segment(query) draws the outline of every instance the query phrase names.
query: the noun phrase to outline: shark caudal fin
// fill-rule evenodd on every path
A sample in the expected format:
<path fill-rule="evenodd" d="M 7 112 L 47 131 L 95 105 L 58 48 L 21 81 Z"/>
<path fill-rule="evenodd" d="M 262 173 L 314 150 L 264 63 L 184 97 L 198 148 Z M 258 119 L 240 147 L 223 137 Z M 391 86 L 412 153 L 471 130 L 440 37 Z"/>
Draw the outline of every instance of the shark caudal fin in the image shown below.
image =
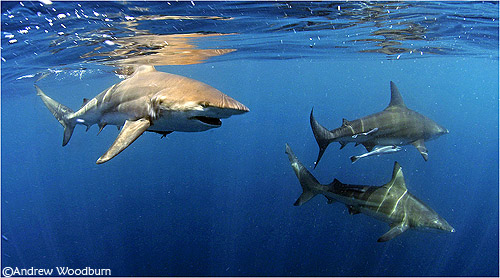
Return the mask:
<path fill-rule="evenodd" d="M 313 110 L 312 108 L 310 115 L 310 124 L 315 138 L 317 142 L 319 147 L 319 151 L 317 159 L 315 163 L 314 168 L 317 166 L 326 149 L 331 142 L 335 139 L 331 133 L 331 132 L 321 125 L 316 121 L 313 115 Z"/>
<path fill-rule="evenodd" d="M 61 104 L 44 94 L 44 93 L 35 83 L 36 92 L 37 90 L 37 95 L 41 98 L 45 105 L 54 116 L 60 123 L 64 128 L 63 142 L 62 145 L 65 146 L 69 141 L 72 135 L 74 128 L 76 125 L 76 121 L 73 119 L 69 119 L 68 116 L 74 112 L 71 109 Z"/>
<path fill-rule="evenodd" d="M 318 190 L 320 190 L 322 186 L 316 179 L 304 166 L 298 159 L 293 152 L 288 144 L 286 144 L 286 149 L 285 153 L 287 154 L 292 167 L 302 187 L 303 192 L 294 204 L 295 206 L 299 206 L 305 203 L 311 199 L 318 194 Z"/>

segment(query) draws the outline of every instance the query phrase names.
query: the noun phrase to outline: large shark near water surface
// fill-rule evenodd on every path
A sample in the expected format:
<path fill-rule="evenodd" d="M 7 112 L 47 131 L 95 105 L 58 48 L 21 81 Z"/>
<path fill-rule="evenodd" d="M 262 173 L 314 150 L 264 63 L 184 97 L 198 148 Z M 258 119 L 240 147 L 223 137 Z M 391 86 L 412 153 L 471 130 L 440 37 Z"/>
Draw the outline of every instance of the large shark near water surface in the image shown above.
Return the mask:
<path fill-rule="evenodd" d="M 354 214 L 363 213 L 382 221 L 389 223 L 391 229 L 379 238 L 377 242 L 383 242 L 388 241 L 401 234 L 410 228 L 421 229 L 433 229 L 448 232 L 455 232 L 454 228 L 448 224 L 446 220 L 441 217 L 431 208 L 411 194 L 407 190 L 402 170 L 399 164 L 395 161 L 392 177 L 388 183 L 381 186 L 369 186 L 345 184 L 335 179 L 331 184 L 325 185 L 320 184 L 316 179 L 304 166 L 295 155 L 288 144 L 286 144 L 286 153 L 293 169 L 302 187 L 303 192 L 297 200 L 294 205 L 299 206 L 305 203 L 318 194 L 323 194 L 328 200 L 328 204 L 337 201 L 346 205 L 350 214 Z"/>
<path fill-rule="evenodd" d="M 315 120 L 312 109 L 310 116 L 310 122 L 313 133 L 320 149 L 315 165 L 316 168 L 328 145 L 333 142 L 339 142 L 341 145 L 340 150 L 348 143 L 353 142 L 357 145 L 362 144 L 369 153 L 376 146 L 401 146 L 411 144 L 416 147 L 426 162 L 428 159 L 428 152 L 424 142 L 438 137 L 449 132 L 448 130 L 427 117 L 407 108 L 396 85 L 391 80 L 390 84 L 391 90 L 391 99 L 389 104 L 383 111 L 351 121 L 344 119 L 341 127 L 331 130 L 326 129 Z"/>
<path fill-rule="evenodd" d="M 122 128 L 118 136 L 107 152 L 100 157 L 96 163 L 100 164 L 110 160 L 126 148 L 147 130 L 165 135 L 175 131 L 192 132 L 197 132 L 220 127 L 222 118 L 227 118 L 233 115 L 242 114 L 249 111 L 247 107 L 216 89 L 204 83 L 182 76 L 157 71 L 153 66 L 143 66 L 138 67 L 130 77 L 112 86 L 90 100 L 84 99 L 84 103 L 80 109 L 75 112 L 45 95 L 39 87 L 35 85 L 37 93 L 50 111 L 64 128 L 63 147 L 69 142 L 74 129 L 77 124 L 85 125 L 87 129 L 96 123 L 100 128 L 99 132 L 107 125 L 114 125 Z"/>

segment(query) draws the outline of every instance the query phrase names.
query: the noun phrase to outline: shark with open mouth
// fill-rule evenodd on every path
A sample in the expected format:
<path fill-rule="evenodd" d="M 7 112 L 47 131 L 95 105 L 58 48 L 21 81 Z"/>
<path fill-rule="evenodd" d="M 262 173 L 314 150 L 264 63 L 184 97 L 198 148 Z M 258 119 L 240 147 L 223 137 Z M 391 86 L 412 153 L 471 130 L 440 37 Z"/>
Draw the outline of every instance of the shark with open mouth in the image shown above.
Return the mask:
<path fill-rule="evenodd" d="M 80 110 L 74 111 L 49 97 L 35 84 L 37 94 L 54 116 L 64 128 L 63 146 L 67 145 L 77 124 L 85 125 L 88 129 L 96 123 L 100 128 L 99 132 L 107 125 L 114 125 L 122 129 L 111 147 L 95 163 L 100 164 L 108 161 L 125 149 L 146 131 L 159 133 L 165 136 L 173 131 L 192 132 L 198 132 L 220 127 L 222 123 L 221 119 L 248 112 L 248 108 L 244 105 L 207 84 L 182 76 L 157 71 L 153 66 L 142 65 L 138 67 L 130 77 L 110 87 L 90 100 L 85 99 Z"/>

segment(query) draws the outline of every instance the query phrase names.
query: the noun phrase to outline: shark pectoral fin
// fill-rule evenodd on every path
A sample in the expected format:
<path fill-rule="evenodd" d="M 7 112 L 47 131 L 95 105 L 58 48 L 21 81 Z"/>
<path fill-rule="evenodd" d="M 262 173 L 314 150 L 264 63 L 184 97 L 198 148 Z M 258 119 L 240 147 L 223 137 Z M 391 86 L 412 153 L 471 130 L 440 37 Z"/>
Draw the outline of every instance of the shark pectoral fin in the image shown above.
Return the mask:
<path fill-rule="evenodd" d="M 395 225 L 391 225 L 391 229 L 386 233 L 380 237 L 377 241 L 380 242 L 385 242 L 390 240 L 406 231 L 409 227 L 409 226 L 403 223 L 402 223 Z"/>
<path fill-rule="evenodd" d="M 317 195 L 318 194 L 312 191 L 304 191 L 299 197 L 294 204 L 294 206 L 299 206 L 305 203 Z"/>
<path fill-rule="evenodd" d="M 101 164 L 111 159 L 117 155 L 126 148 L 132 143 L 145 131 L 150 127 L 150 120 L 143 118 L 134 121 L 128 120 L 125 123 L 121 131 L 110 148 L 108 149 L 106 153 L 101 156 L 96 162 L 96 164 Z"/>
<path fill-rule="evenodd" d="M 420 139 L 412 143 L 413 147 L 414 145 L 420 153 L 426 162 L 428 159 L 428 152 L 426 147 L 424 143 L 424 140 Z"/>

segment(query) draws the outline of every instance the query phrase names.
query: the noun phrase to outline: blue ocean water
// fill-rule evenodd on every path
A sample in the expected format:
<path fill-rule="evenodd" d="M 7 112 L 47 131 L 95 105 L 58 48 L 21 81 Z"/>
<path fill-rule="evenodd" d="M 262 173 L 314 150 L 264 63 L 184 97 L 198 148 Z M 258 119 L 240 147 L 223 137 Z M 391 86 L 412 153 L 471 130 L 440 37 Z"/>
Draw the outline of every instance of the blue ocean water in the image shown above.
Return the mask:
<path fill-rule="evenodd" d="M 113 276 L 499 276 L 499 124 L 498 2 L 73 2 L 1 2 L 2 49 L 1 76 L 1 268 L 36 269 L 74 268 L 110 269 Z M 103 165 L 94 162 L 105 152 L 119 132 L 108 126 L 97 137 L 98 127 L 77 127 L 69 144 L 61 148 L 63 130 L 35 93 L 34 82 L 49 96 L 76 110 L 84 98 L 91 98 L 122 79 L 113 71 L 125 65 L 151 63 L 159 70 L 203 81 L 250 107 L 251 112 L 223 120 L 223 127 L 199 133 L 174 132 L 165 138 L 151 132 L 143 135 L 120 155 Z M 292 206 L 302 191 L 284 152 L 287 142 L 321 183 L 329 183 L 335 178 L 349 184 L 380 185 L 390 181 L 394 160 L 402 165 L 408 190 L 435 210 L 455 228 L 456 233 L 435 233 L 411 230 L 384 244 L 376 241 L 390 226 L 363 214 L 351 215 L 341 203 L 329 204 L 320 196 L 299 207 Z M 446 127 L 451 132 L 426 143 L 430 157 L 426 163 L 412 145 L 395 154 L 366 158 L 352 165 L 348 157 L 366 151 L 360 146 L 349 145 L 339 151 L 337 143 L 330 146 L 316 169 L 312 170 L 318 149 L 309 124 L 309 114 L 313 106 L 317 120 L 330 129 L 340 126 L 343 118 L 351 120 L 383 110 L 390 100 L 389 81 L 396 82 L 407 106 Z"/>

